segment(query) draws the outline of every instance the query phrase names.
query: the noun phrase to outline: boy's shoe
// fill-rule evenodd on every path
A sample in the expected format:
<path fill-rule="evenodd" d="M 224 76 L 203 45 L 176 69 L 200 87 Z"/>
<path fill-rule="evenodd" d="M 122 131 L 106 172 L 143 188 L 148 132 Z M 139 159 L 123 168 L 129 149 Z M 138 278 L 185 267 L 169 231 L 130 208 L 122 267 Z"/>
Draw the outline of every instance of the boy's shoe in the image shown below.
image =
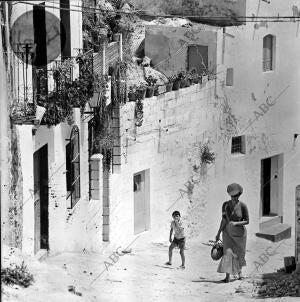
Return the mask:
<path fill-rule="evenodd" d="M 181 269 L 185 269 L 185 266 L 183 265 L 180 266 Z"/>
<path fill-rule="evenodd" d="M 172 263 L 168 261 L 168 262 L 165 263 L 165 265 L 167 265 L 171 266 L 172 264 Z"/>

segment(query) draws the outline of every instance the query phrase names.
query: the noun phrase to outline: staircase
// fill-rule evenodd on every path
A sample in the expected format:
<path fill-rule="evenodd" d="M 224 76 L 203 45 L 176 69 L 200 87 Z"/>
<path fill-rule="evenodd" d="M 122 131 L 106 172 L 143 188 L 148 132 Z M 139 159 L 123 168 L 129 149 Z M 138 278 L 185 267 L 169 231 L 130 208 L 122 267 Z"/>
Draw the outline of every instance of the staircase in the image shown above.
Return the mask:
<path fill-rule="evenodd" d="M 260 231 L 255 235 L 258 237 L 263 238 L 269 240 L 273 242 L 277 242 L 286 239 L 291 238 L 291 228 L 289 225 L 282 223 L 282 217 L 280 216 L 276 216 L 272 217 L 264 217 L 264 221 L 260 223 Z"/>

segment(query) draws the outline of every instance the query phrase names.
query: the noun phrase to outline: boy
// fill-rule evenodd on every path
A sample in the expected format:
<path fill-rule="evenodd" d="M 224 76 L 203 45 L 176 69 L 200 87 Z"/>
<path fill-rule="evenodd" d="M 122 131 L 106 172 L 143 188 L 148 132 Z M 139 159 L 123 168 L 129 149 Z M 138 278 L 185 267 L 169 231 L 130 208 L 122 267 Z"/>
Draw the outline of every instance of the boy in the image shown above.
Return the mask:
<path fill-rule="evenodd" d="M 169 248 L 169 261 L 165 264 L 168 265 L 172 265 L 172 257 L 173 249 L 177 246 L 179 246 L 182 263 L 183 264 L 179 267 L 183 269 L 185 268 L 185 257 L 184 253 L 185 245 L 185 237 L 183 224 L 181 220 L 180 212 L 175 210 L 172 214 L 173 221 L 171 223 L 170 233 L 169 240 L 171 244 Z M 174 230 L 174 238 L 172 241 L 172 234 Z"/>

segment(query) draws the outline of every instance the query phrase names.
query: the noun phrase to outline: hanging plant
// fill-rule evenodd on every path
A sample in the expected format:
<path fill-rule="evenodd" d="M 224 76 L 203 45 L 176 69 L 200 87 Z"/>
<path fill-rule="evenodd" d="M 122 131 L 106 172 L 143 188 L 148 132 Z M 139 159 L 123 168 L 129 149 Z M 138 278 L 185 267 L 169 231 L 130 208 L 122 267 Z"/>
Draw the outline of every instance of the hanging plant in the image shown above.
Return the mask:
<path fill-rule="evenodd" d="M 135 120 L 135 125 L 138 127 L 142 126 L 143 120 L 143 104 L 141 100 L 137 100 L 135 104 L 135 116 L 136 122 Z"/>
<path fill-rule="evenodd" d="M 46 94 L 41 92 L 38 96 L 38 104 L 46 108 L 46 112 L 43 118 L 42 123 L 49 125 L 55 125 L 66 120 L 72 121 L 72 108 L 79 107 L 83 115 L 86 103 L 92 98 L 94 91 L 101 91 L 104 96 L 107 85 L 106 79 L 95 74 L 94 74 L 92 66 L 92 52 L 86 52 L 88 53 L 79 54 L 74 61 L 73 59 L 69 59 L 56 66 L 52 71 L 52 75 L 54 82 L 54 90 Z M 75 64 L 79 65 L 79 76 L 74 80 L 72 76 Z M 42 71 L 38 74 L 40 83 L 42 82 L 45 76 Z M 51 72 L 46 75 L 51 75 Z"/>

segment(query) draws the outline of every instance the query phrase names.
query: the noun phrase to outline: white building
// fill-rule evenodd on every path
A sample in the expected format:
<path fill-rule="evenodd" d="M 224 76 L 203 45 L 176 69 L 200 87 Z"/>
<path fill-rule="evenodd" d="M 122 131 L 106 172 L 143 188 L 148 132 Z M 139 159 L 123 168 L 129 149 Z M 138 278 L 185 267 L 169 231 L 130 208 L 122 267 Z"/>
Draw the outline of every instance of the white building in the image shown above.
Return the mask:
<path fill-rule="evenodd" d="M 11 149 L 12 157 L 17 159 L 12 163 L 12 184 L 15 200 L 8 206 L 15 209 L 15 220 L 18 224 L 10 229 L 9 233 L 16 234 L 20 237 L 18 247 L 21 247 L 23 252 L 30 254 L 49 252 L 54 253 L 63 251 L 100 250 L 102 239 L 107 242 L 102 226 L 106 224 L 102 218 L 103 183 L 102 170 L 102 154 L 92 154 L 94 139 L 93 120 L 94 115 L 92 109 L 88 105 L 81 109 L 78 104 L 72 104 L 72 114 L 66 119 L 60 117 L 66 110 L 70 110 L 64 102 L 63 90 L 59 90 L 64 81 L 73 81 L 79 77 L 82 65 L 74 61 L 79 52 L 87 60 L 86 67 L 92 72 L 107 74 L 109 67 L 122 57 L 121 36 L 115 35 L 113 40 L 98 54 L 83 49 L 81 0 L 76 1 L 62 0 L 47 3 L 40 1 L 29 1 L 25 3 L 14 3 L 11 10 L 12 44 L 11 42 L 13 56 L 12 69 L 14 73 L 14 84 L 13 103 L 14 107 L 28 108 L 36 104 L 49 108 L 45 111 L 42 106 L 38 106 L 32 117 L 28 111 L 21 117 L 13 115 L 11 111 L 14 136 Z M 27 54 L 29 59 L 25 60 Z"/>
<path fill-rule="evenodd" d="M 63 122 L 59 122 L 50 127 L 46 125 L 39 124 L 41 116 L 31 120 L 14 120 L 15 138 L 15 149 L 11 152 L 19 159 L 12 168 L 18 176 L 14 181 L 18 203 L 16 210 L 19 216 L 22 251 L 31 254 L 37 253 L 40 249 L 44 250 L 49 249 L 53 252 L 65 250 L 79 250 L 89 245 L 96 244 L 86 235 L 87 229 L 81 225 L 88 219 L 91 209 L 95 206 L 87 202 L 89 200 L 88 127 L 89 118 L 84 119 L 80 114 L 80 108 L 73 108 L 73 125 Z M 14 73 L 14 102 L 25 103 L 33 103 L 35 95 L 31 92 L 39 88 L 42 95 L 40 82 L 36 70 L 41 67 L 46 73 L 46 95 L 55 89 L 53 77 L 51 70 L 58 60 L 75 57 L 82 48 L 82 15 L 80 10 L 70 10 L 70 2 L 62 0 L 44 4 L 42 1 L 30 1 L 26 4 L 16 2 L 11 9 L 11 22 L 13 39 L 11 44 L 14 55 L 12 66 Z M 24 61 L 24 55 L 26 44 L 30 47 L 29 56 L 31 52 L 35 54 L 33 65 Z M 79 70 L 74 66 L 71 77 L 76 78 Z M 81 5 L 81 1 L 72 1 L 71 5 Z M 80 204 L 75 210 L 75 203 Z M 19 46 L 20 52 L 15 49 Z M 61 103 L 61 98 L 56 100 Z"/>
<path fill-rule="evenodd" d="M 133 127 L 134 111 L 132 104 L 128 103 L 121 108 L 122 156 L 121 173 L 111 175 L 111 205 L 114 209 L 110 221 L 112 241 L 123 239 L 146 230 L 151 231 L 153 240 L 166 240 L 172 211 L 176 209 L 189 216 L 189 231 L 206 239 L 214 239 L 221 215 L 221 204 L 228 199 L 226 188 L 229 183 L 238 182 L 245 188 L 241 199 L 248 204 L 250 214 L 249 237 L 259 236 L 275 241 L 290 237 L 295 238 L 295 224 L 298 218 L 295 210 L 296 198 L 296 189 L 300 181 L 299 126 L 299 63 L 297 59 L 300 46 L 297 30 L 299 19 L 281 19 L 277 16 L 293 16 L 300 8 L 298 0 L 292 5 L 278 1 L 246 1 L 245 16 L 256 16 L 237 26 L 216 27 L 211 25 L 188 28 L 168 28 L 164 26 L 152 26 L 146 29 L 145 52 L 152 60 L 157 69 L 169 75 L 189 66 L 189 48 L 205 50 L 200 57 L 216 68 L 216 78 L 207 83 L 149 99 L 144 100 L 144 121 L 142 127 Z M 207 141 L 216 155 L 215 164 L 207 167 L 209 171 L 198 172 L 196 151 Z"/>
<path fill-rule="evenodd" d="M 113 110 L 112 115 L 120 132 L 120 144 L 114 148 L 113 155 L 119 167 L 110 171 L 102 168 L 102 156 L 89 154 L 92 138 L 90 117 L 82 118 L 78 109 L 74 109 L 74 122 L 72 126 L 65 122 L 49 127 L 42 125 L 16 125 L 19 177 L 15 184 L 23 198 L 21 206 L 22 249 L 30 254 L 42 249 L 48 249 L 52 252 L 87 249 L 100 250 L 109 242 L 113 245 L 127 246 L 136 235 L 149 231 L 154 241 L 167 240 L 172 210 L 179 210 L 188 224 L 188 235 L 199 235 L 204 239 L 214 239 L 221 215 L 221 205 L 227 199 L 226 186 L 232 182 L 239 182 L 244 188 L 242 199 L 249 207 L 250 214 L 249 237 L 259 232 L 266 238 L 278 240 L 295 234 L 296 210 L 296 187 L 300 184 L 299 123 L 299 109 L 297 82 L 300 78 L 297 57 L 300 46 L 297 30 L 298 22 L 277 22 L 273 19 L 265 22 L 254 18 L 253 22 L 231 26 L 200 25 L 189 28 L 169 28 L 162 26 L 152 26 L 146 29 L 145 51 L 153 60 L 157 69 L 169 75 L 176 73 L 195 64 L 201 69 L 198 60 L 207 64 L 212 75 L 203 83 L 143 100 L 143 122 L 141 126 L 136 125 L 136 105 L 131 102 Z M 245 16 L 265 16 L 290 15 L 300 8 L 300 2 L 296 1 L 292 6 L 275 0 L 269 3 L 262 1 L 246 1 Z M 67 55 L 75 55 L 74 49 L 82 47 L 80 13 L 70 12 L 70 46 Z M 201 148 L 206 144 L 216 155 L 215 163 L 206 165 L 201 162 Z M 15 20 L 33 5 L 15 4 L 13 14 Z M 69 163 L 77 165 L 76 171 L 80 172 L 70 182 Z M 44 9 L 52 14 L 59 14 L 59 5 L 54 3 Z M 73 144 L 74 157 L 69 158 L 69 144 Z M 270 225 L 275 233 L 270 233 Z"/>

